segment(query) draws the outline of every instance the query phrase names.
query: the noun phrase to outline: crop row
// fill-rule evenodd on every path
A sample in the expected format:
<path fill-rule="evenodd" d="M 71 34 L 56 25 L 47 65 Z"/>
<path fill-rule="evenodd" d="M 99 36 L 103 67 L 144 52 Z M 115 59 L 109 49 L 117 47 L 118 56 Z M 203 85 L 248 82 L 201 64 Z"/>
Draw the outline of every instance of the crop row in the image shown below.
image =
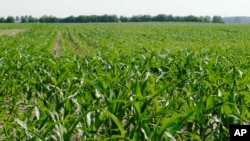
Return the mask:
<path fill-rule="evenodd" d="M 229 124 L 249 124 L 250 74 L 249 36 L 250 32 L 247 26 L 225 25 L 227 26 L 203 24 L 176 24 L 151 23 L 145 24 L 85 24 L 31 25 L 27 31 L 13 36 L 0 36 L 0 73 L 1 77 L 0 86 L 0 100 L 1 104 L 0 117 L 0 138 L 20 140 L 99 140 L 103 139 L 144 140 L 185 140 L 189 139 L 200 140 L 224 140 L 229 138 Z"/>

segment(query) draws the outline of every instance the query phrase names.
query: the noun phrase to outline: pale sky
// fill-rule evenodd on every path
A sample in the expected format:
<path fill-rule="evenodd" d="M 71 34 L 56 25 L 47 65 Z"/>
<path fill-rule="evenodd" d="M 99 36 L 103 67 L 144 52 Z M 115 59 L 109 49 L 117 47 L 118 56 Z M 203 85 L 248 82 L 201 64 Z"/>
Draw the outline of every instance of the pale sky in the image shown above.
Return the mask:
<path fill-rule="evenodd" d="M 151 15 L 164 14 L 171 14 L 175 16 L 185 16 L 189 15 L 202 16 L 208 15 L 211 16 L 215 15 L 226 16 L 250 16 L 250 0 L 0 0 L 0 17 L 14 16 L 31 15 L 38 18 L 44 15 L 52 15 L 58 17 L 66 17 L 71 15 L 75 16 L 84 15 L 93 15 L 114 14 L 118 16 L 123 15 L 123 16 L 142 15 L 147 14 Z"/>

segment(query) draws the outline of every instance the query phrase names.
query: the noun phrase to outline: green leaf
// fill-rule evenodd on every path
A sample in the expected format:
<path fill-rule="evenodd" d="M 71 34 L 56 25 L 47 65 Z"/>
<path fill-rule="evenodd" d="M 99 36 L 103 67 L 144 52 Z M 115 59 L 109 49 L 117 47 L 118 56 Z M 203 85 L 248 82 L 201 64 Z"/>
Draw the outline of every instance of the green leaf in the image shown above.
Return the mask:
<path fill-rule="evenodd" d="M 202 141 L 202 140 L 199 135 L 195 134 L 196 133 L 186 132 L 182 132 L 180 133 L 186 135 L 190 138 L 186 138 L 189 139 L 197 141 Z"/>
<path fill-rule="evenodd" d="M 147 101 L 144 102 L 142 107 L 141 110 L 143 113 L 144 111 L 145 110 L 147 105 L 149 105 L 149 104 L 154 98 L 160 94 L 169 87 L 171 86 L 171 83 L 168 83 L 166 84 L 154 94 L 149 97 Z"/>
<path fill-rule="evenodd" d="M 172 115 L 172 117 L 168 118 L 164 118 L 162 122 L 161 123 L 161 127 L 158 132 L 158 136 L 159 135 L 161 136 L 166 130 L 168 128 L 176 126 L 182 127 L 180 125 L 184 123 L 185 120 L 193 114 L 193 112 L 190 112 L 185 115 L 186 114 L 180 114 Z"/>
<path fill-rule="evenodd" d="M 66 135 L 64 135 L 65 140 L 70 140 L 70 136 L 71 137 L 73 132 L 80 121 L 83 120 L 83 119 L 85 115 L 86 114 L 82 115 L 76 118 L 73 119 L 75 119 L 73 123 L 68 129 L 68 131 Z"/>
<path fill-rule="evenodd" d="M 58 83 L 56 79 L 56 78 L 51 76 L 51 80 L 54 85 L 57 85 Z"/>
<path fill-rule="evenodd" d="M 117 126 L 120 131 L 122 137 L 124 138 L 126 133 L 125 130 L 122 125 L 118 118 L 114 115 L 108 111 L 106 110 L 104 110 L 104 114 L 105 113 L 115 122 Z"/>
<path fill-rule="evenodd" d="M 69 78 L 70 74 L 69 76 L 70 72 L 71 71 L 66 70 L 68 71 L 63 72 L 59 77 L 56 83 L 58 85 L 60 85 L 65 79 Z M 55 83 L 54 82 L 54 84 L 55 84 Z"/>

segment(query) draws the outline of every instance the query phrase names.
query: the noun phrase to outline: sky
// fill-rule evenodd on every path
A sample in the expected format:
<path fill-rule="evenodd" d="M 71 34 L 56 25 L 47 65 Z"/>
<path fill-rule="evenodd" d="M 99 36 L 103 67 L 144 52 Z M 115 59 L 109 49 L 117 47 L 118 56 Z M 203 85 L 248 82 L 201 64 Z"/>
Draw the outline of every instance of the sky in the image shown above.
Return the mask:
<path fill-rule="evenodd" d="M 250 16 L 250 0 L 0 0 L 0 17 L 32 15 L 34 17 L 40 17 L 44 15 L 52 15 L 58 17 L 66 17 L 71 15 L 75 16 L 84 15 L 102 15 L 106 14 L 111 15 L 123 16 L 142 15 L 147 14 L 153 16 L 159 14 L 164 14 L 168 15 L 171 14 L 174 16 L 185 16 L 189 15 L 202 16 L 212 16 L 217 15 L 225 17 L 226 16 Z"/>

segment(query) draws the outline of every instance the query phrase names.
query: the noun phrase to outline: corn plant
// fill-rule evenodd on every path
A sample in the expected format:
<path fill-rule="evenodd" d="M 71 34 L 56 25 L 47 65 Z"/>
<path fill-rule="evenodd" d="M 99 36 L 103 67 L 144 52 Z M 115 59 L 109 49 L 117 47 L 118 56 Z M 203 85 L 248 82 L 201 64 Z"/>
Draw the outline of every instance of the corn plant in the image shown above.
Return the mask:
<path fill-rule="evenodd" d="M 145 140 L 229 140 L 229 125 L 234 124 L 249 124 L 250 82 L 249 26 L 243 25 L 227 25 L 168 23 L 132 23 L 116 24 L 58 24 L 2 25 L 1 28 L 12 29 L 24 29 L 26 30 L 13 36 L 7 35 L 0 35 L 0 73 L 1 77 L 0 86 L 0 140 Z"/>

